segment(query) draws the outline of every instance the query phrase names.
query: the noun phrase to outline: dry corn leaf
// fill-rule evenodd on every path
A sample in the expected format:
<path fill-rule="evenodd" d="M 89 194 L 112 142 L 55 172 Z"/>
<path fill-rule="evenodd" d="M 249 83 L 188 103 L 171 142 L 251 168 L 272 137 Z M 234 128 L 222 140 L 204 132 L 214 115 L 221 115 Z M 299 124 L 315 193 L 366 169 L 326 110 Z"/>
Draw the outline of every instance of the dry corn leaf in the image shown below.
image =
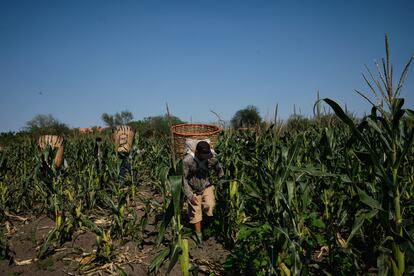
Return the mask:
<path fill-rule="evenodd" d="M 342 238 L 339 232 L 336 234 L 336 236 L 338 241 L 343 249 L 346 249 L 348 246 L 347 242 Z"/>
<path fill-rule="evenodd" d="M 80 259 L 82 260 L 79 261 L 80 265 L 85 265 L 90 263 L 97 257 L 94 255 L 88 255 L 90 256 L 86 256 Z"/>
<path fill-rule="evenodd" d="M 22 217 L 17 215 L 10 214 L 8 211 L 4 211 L 4 214 L 9 217 L 12 218 L 19 220 L 23 222 L 26 222 L 29 218 Z"/>
<path fill-rule="evenodd" d="M 322 255 L 329 252 L 329 247 L 327 246 L 322 246 L 320 249 L 320 251 L 318 255 L 317 254 L 317 259 L 319 259 L 323 256 Z"/>
<path fill-rule="evenodd" d="M 95 220 L 95 224 L 100 225 L 106 225 L 111 224 L 111 221 L 110 220 L 101 218 L 102 219 L 99 219 Z"/>
<path fill-rule="evenodd" d="M 16 229 L 10 221 L 6 221 L 5 224 L 6 229 L 7 233 L 7 235 L 9 235 L 13 234 L 17 231 Z"/>
<path fill-rule="evenodd" d="M 99 271 L 104 271 L 108 269 L 111 269 L 113 265 L 112 263 L 108 263 L 106 264 L 105 264 L 99 267 L 88 270 L 84 272 L 85 274 L 90 275 L 96 275 L 95 273 Z"/>
<path fill-rule="evenodd" d="M 285 275 L 290 276 L 291 274 L 291 273 L 287 266 L 282 262 L 279 264 L 279 268 L 283 271 Z"/>
<path fill-rule="evenodd" d="M 36 261 L 37 261 L 36 257 L 35 259 L 31 259 L 23 260 L 20 261 L 16 259 L 14 259 L 14 263 L 19 266 L 29 265 L 35 262 Z"/>

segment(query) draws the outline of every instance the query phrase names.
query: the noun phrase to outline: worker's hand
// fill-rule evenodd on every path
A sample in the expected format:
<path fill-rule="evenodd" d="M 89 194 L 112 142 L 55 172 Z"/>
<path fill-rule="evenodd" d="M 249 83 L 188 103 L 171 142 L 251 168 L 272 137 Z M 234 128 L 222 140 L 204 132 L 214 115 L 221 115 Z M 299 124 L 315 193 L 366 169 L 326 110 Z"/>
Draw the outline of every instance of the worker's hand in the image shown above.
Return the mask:
<path fill-rule="evenodd" d="M 196 205 L 195 206 L 199 205 L 199 201 L 197 197 L 194 195 L 193 195 L 190 201 L 192 205 Z"/>

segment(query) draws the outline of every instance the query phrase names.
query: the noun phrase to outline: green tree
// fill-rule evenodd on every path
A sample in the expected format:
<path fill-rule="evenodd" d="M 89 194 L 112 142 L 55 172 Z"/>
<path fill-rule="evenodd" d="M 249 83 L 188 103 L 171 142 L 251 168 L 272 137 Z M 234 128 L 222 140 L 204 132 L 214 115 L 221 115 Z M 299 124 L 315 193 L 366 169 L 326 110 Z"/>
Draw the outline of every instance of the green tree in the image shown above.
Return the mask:
<path fill-rule="evenodd" d="M 60 135 L 67 134 L 70 130 L 68 126 L 52 116 L 51 114 L 43 115 L 45 114 L 39 114 L 34 117 L 34 118 L 27 122 L 25 128 L 24 126 L 24 130 L 32 134 L 40 135 L 47 134 L 55 134 Z"/>
<path fill-rule="evenodd" d="M 242 128 L 248 128 L 257 126 L 261 124 L 262 120 L 262 119 L 259 113 L 258 108 L 252 105 L 250 105 L 245 108 L 238 111 L 235 114 L 231 120 L 231 124 L 233 128 L 237 129 Z"/>
<path fill-rule="evenodd" d="M 130 111 L 126 110 L 123 111 L 119 112 L 118 112 L 113 115 L 111 115 L 107 113 L 103 113 L 101 116 L 101 118 L 108 127 L 114 127 L 118 125 L 123 125 L 127 124 L 133 120 L 133 115 Z"/>
<path fill-rule="evenodd" d="M 130 125 L 145 137 L 154 136 L 158 137 L 170 135 L 170 121 L 171 119 L 171 124 L 179 124 L 184 122 L 179 118 L 172 115 L 169 120 L 167 115 L 160 115 L 154 116 L 147 117 L 142 120 L 131 122 L 128 124 Z"/>

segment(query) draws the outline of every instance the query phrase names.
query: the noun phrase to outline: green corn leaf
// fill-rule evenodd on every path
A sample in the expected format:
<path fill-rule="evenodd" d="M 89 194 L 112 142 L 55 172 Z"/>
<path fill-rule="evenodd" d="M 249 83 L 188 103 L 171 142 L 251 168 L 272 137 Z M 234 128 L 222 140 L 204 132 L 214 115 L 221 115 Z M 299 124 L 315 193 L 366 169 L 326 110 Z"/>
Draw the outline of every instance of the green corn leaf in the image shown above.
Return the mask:
<path fill-rule="evenodd" d="M 179 216 L 182 208 L 181 193 L 183 185 L 183 177 L 181 176 L 171 176 L 170 175 L 169 180 L 171 184 L 171 187 L 173 199 L 174 210 L 175 216 Z"/>
<path fill-rule="evenodd" d="M 283 185 L 284 181 L 285 182 L 289 172 L 290 172 L 290 168 L 295 160 L 299 152 L 300 147 L 303 141 L 304 136 L 303 135 L 299 135 L 296 139 L 294 144 L 292 148 L 289 149 L 287 157 L 287 164 L 283 167 L 282 177 L 275 182 L 276 186 L 274 187 L 279 187 L 279 185 Z M 278 197 L 279 189 L 277 188 L 275 189 L 274 190 L 274 201 L 276 202 Z M 293 199 L 293 194 L 292 197 Z"/>
<path fill-rule="evenodd" d="M 383 210 L 380 203 L 376 200 L 368 195 L 361 189 L 357 187 L 357 190 L 361 201 L 365 204 L 371 207 L 372 208 L 379 210 Z"/>
<path fill-rule="evenodd" d="M 311 202 L 312 199 L 309 186 L 307 183 L 300 183 L 302 194 L 302 198 L 301 196 L 302 202 L 302 204 L 304 208 L 308 207 L 308 206 Z"/>
<path fill-rule="evenodd" d="M 237 191 L 237 182 L 236 180 L 232 180 L 231 182 L 230 180 L 229 191 L 230 199 L 234 199 L 236 197 Z"/>
<path fill-rule="evenodd" d="M 377 108 L 374 104 L 373 107 L 371 109 L 371 117 L 373 118 L 377 118 Z"/>
<path fill-rule="evenodd" d="M 413 59 L 413 57 L 411 57 L 409 61 L 407 63 L 400 77 L 397 88 L 395 93 L 398 97 L 400 90 L 403 86 L 405 80 L 408 72 L 408 70 Z"/>
<path fill-rule="evenodd" d="M 409 246 L 411 251 L 414 252 L 414 238 L 413 234 L 408 231 L 406 227 L 403 226 L 402 228 L 403 234 L 403 238 L 408 242 L 408 246 Z M 410 232 L 414 232 L 414 228 L 413 230 Z"/>
<path fill-rule="evenodd" d="M 353 121 L 349 118 L 338 104 L 334 101 L 329 99 L 330 98 L 325 98 L 324 100 L 334 111 L 337 116 L 345 123 L 350 127 L 352 132 L 357 138 L 366 148 L 369 151 L 371 160 L 374 165 L 384 179 L 387 179 L 387 175 L 384 169 L 379 162 L 380 158 L 379 159 L 375 151 L 371 148 L 370 143 L 365 139 L 363 135 L 360 131 L 355 125 Z"/>
<path fill-rule="evenodd" d="M 144 232 L 144 230 L 148 224 L 148 218 L 146 214 L 140 221 L 139 226 L 139 230 L 140 228 L 141 232 Z"/>
<path fill-rule="evenodd" d="M 395 98 L 392 104 L 392 108 L 394 113 L 393 116 L 393 123 L 394 127 L 398 124 L 401 118 L 404 114 L 405 112 L 402 108 L 404 104 L 405 100 L 402 98 Z"/>
<path fill-rule="evenodd" d="M 170 252 L 170 248 L 166 248 L 157 255 L 151 262 L 149 266 L 149 271 L 157 273 L 159 269 L 164 262 L 168 256 Z"/>
<path fill-rule="evenodd" d="M 163 220 L 160 226 L 158 231 L 158 235 L 156 240 L 156 244 L 158 245 L 162 244 L 161 243 L 164 239 L 166 229 L 172 219 L 174 215 L 174 204 L 171 200 L 164 215 Z"/>
<path fill-rule="evenodd" d="M 345 123 L 354 130 L 356 128 L 354 123 L 350 118 L 342 109 L 336 102 L 328 98 L 324 98 L 326 99 L 323 99 L 334 111 L 337 116 Z"/>
<path fill-rule="evenodd" d="M 393 275 L 402 275 L 402 273 L 400 273 L 399 269 L 394 259 L 392 258 L 390 258 L 392 270 L 393 271 Z"/>
<path fill-rule="evenodd" d="M 263 194 L 262 196 L 255 182 L 249 181 L 247 180 L 242 182 L 241 183 L 246 191 L 248 195 L 261 201 L 262 199 L 263 201 Z"/>
<path fill-rule="evenodd" d="M 414 121 L 414 111 L 410 109 L 406 109 L 406 113 L 408 118 L 410 121 Z"/>
<path fill-rule="evenodd" d="M 404 159 L 412 147 L 414 142 L 414 128 L 411 128 L 411 129 L 403 146 L 403 149 L 401 153 L 398 158 L 396 165 L 395 163 L 394 166 L 395 168 L 399 168 L 401 163 Z"/>
<path fill-rule="evenodd" d="M 392 130 L 390 125 L 387 120 L 383 117 L 377 117 L 374 119 L 382 123 L 381 124 L 381 125 L 384 129 L 385 127 L 385 132 L 388 136 L 386 137 L 391 137 L 392 135 L 393 130 Z M 391 140 L 390 138 L 387 140 Z"/>
<path fill-rule="evenodd" d="M 41 259 L 46 256 L 45 255 L 52 241 L 52 239 L 55 235 L 56 232 L 57 234 L 57 230 L 54 228 L 49 232 L 47 237 L 40 249 L 40 250 L 37 255 L 39 259 Z"/>
<path fill-rule="evenodd" d="M 289 215 L 290 218 L 293 224 L 295 229 L 294 229 L 296 232 L 296 218 L 295 214 L 292 210 L 291 206 L 287 201 L 282 192 L 280 195 L 280 196 L 282 200 L 280 201 L 282 206 Z"/>
<path fill-rule="evenodd" d="M 387 254 L 382 254 L 377 257 L 377 258 L 378 276 L 385 276 L 389 275 L 389 258 Z"/>
<path fill-rule="evenodd" d="M 274 227 L 274 230 L 277 230 L 274 232 L 282 234 L 286 239 L 287 240 L 290 242 L 292 242 L 289 235 L 287 230 L 285 230 L 280 227 Z"/>
<path fill-rule="evenodd" d="M 378 246 L 378 251 L 382 253 L 388 254 L 392 254 L 392 250 L 386 247 L 386 244 L 393 241 L 393 238 L 390 236 L 386 236 L 388 237 L 383 238 L 380 242 Z"/>
<path fill-rule="evenodd" d="M 117 269 L 118 276 L 128 276 L 128 274 L 121 268 L 123 267 L 117 266 L 116 267 L 116 271 Z"/>
<path fill-rule="evenodd" d="M 169 265 L 167 269 L 167 274 L 169 274 L 177 262 L 180 255 L 182 251 L 181 247 L 177 241 L 173 246 L 172 253 L 171 253 Z"/>
<path fill-rule="evenodd" d="M 288 192 L 288 204 L 291 205 L 291 203 L 294 197 L 295 193 L 295 186 L 296 186 L 294 181 L 286 181 L 286 185 Z"/>
<path fill-rule="evenodd" d="M 326 226 L 322 219 L 318 218 L 313 218 L 311 223 L 313 227 L 314 225 L 315 227 L 325 229 Z"/>
<path fill-rule="evenodd" d="M 377 134 L 377 138 L 378 136 L 386 147 L 388 151 L 390 151 L 392 150 L 390 145 L 387 139 L 388 138 L 384 136 L 383 132 L 377 124 L 377 123 L 372 120 L 373 119 L 367 118 L 366 121 L 368 122 L 368 126 L 370 126 Z"/>
<path fill-rule="evenodd" d="M 375 216 L 378 212 L 378 209 L 374 209 L 367 213 L 364 213 L 357 215 L 354 225 L 348 238 L 346 242 L 349 243 L 354 236 L 360 229 L 365 221 L 366 220 L 368 220 Z"/>
<path fill-rule="evenodd" d="M 164 194 L 165 196 L 166 190 L 166 186 L 168 177 L 169 167 L 165 166 L 164 166 L 162 167 L 161 167 L 158 173 L 159 174 L 159 178 L 161 183 L 162 184 L 158 186 L 160 187 L 162 194 Z"/>
<path fill-rule="evenodd" d="M 313 166 L 300 167 L 294 166 L 289 166 L 289 169 L 294 172 L 299 172 L 305 173 L 312 176 L 323 177 L 334 177 L 339 175 L 337 174 L 322 171 L 320 169 Z"/>
<path fill-rule="evenodd" d="M 83 225 L 87 227 L 89 229 L 93 231 L 96 235 L 101 236 L 103 235 L 103 229 L 97 226 L 94 222 L 82 215 L 81 217 L 81 221 Z"/>

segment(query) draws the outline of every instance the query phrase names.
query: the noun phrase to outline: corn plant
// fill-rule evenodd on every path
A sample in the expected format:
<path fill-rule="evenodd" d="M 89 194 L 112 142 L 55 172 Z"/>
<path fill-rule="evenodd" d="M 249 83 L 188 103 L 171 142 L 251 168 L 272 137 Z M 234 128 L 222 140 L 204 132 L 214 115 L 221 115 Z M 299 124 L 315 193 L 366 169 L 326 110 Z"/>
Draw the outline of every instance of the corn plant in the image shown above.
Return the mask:
<path fill-rule="evenodd" d="M 381 100 L 380 104 L 375 104 L 364 96 L 372 105 L 371 113 L 363 118 L 362 122 L 357 125 L 349 118 L 338 104 L 330 99 L 324 99 L 331 107 L 342 121 L 348 125 L 353 135 L 353 142 L 361 144 L 361 151 L 359 155 L 367 158 L 361 159 L 369 174 L 374 178 L 370 181 L 366 182 L 366 186 L 358 187 L 359 198 L 365 205 L 366 212 L 360 213 L 350 235 L 347 239 L 348 243 L 365 222 L 372 219 L 374 223 L 379 223 L 382 234 L 377 251 L 377 262 L 380 274 L 388 274 L 391 270 L 393 275 L 401 275 L 414 272 L 413 261 L 414 242 L 413 235 L 414 228 L 411 220 L 412 216 L 409 209 L 405 208 L 413 195 L 406 192 L 412 189 L 412 183 L 408 168 L 413 166 L 412 161 L 414 134 L 412 123 L 414 119 L 414 110 L 404 109 L 404 99 L 400 95 L 412 58 L 407 62 L 396 88 L 393 82 L 393 71 L 390 60 L 388 37 L 385 37 L 386 59 L 382 61 L 382 68 L 378 65 L 379 80 L 375 79 L 368 68 L 368 72 L 371 80 L 364 76 L 367 84 L 374 95 Z"/>
<path fill-rule="evenodd" d="M 214 234 L 222 237 L 223 241 L 230 247 L 234 246 L 239 228 L 240 224 L 246 220 L 246 215 L 243 207 L 245 203 L 244 196 L 244 191 L 241 184 L 242 178 L 253 173 L 249 162 L 251 153 L 255 151 L 256 137 L 255 132 L 246 132 L 236 133 L 228 133 L 228 135 L 221 135 L 216 149 L 218 153 L 218 158 L 225 169 L 225 180 L 219 183 L 215 181 L 217 194 L 217 204 L 214 219 Z"/>
<path fill-rule="evenodd" d="M 159 246 L 164 239 L 166 230 L 170 223 L 172 224 L 172 232 L 173 236 L 169 246 L 160 252 L 154 259 L 149 266 L 149 270 L 157 272 L 161 265 L 169 258 L 169 263 L 167 269 L 167 273 L 168 275 L 179 259 L 183 275 L 189 275 L 189 263 L 188 240 L 182 238 L 183 227 L 181 223 L 181 212 L 183 204 L 183 197 L 182 193 L 183 181 L 182 176 L 172 176 L 167 179 L 163 179 L 170 184 L 171 190 L 171 197 L 167 209 L 165 210 L 164 217 L 159 229 L 159 233 L 156 241 Z"/>
<path fill-rule="evenodd" d="M 55 193 L 50 196 L 50 204 L 55 224 L 53 229 L 49 231 L 38 253 L 38 258 L 43 258 L 55 248 L 61 246 L 65 241 L 71 240 L 73 233 L 80 227 L 78 211 L 78 205 L 74 196 L 74 191 L 64 187 L 68 184 L 64 179 L 59 179 L 54 181 Z"/>

